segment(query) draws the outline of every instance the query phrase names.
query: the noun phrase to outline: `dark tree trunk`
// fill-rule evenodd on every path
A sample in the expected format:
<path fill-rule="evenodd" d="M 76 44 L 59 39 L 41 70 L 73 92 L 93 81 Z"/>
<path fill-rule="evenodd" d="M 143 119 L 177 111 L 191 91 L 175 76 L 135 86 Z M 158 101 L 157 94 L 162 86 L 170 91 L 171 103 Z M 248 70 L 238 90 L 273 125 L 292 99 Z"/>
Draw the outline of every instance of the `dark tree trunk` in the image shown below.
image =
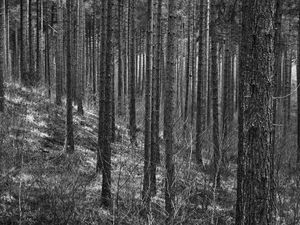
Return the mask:
<path fill-rule="evenodd" d="M 175 172 L 173 156 L 174 140 L 174 135 L 173 131 L 175 112 L 175 53 L 175 47 L 176 39 L 175 41 L 176 23 L 176 7 L 177 1 L 175 0 L 173 1 L 169 1 L 168 24 L 167 52 L 167 64 L 165 81 L 164 116 L 164 129 L 165 151 L 166 156 L 165 160 L 166 164 L 165 196 L 165 209 L 167 214 L 166 225 L 172 225 L 174 222 L 174 206 L 175 202 L 174 181 L 174 172 Z"/>
<path fill-rule="evenodd" d="M 211 53 L 212 61 L 211 70 L 212 92 L 212 117 L 213 121 L 212 128 L 213 147 L 214 155 L 213 163 L 214 173 L 214 182 L 216 186 L 216 187 L 220 187 L 220 177 L 219 168 L 221 156 L 220 152 L 219 139 L 219 98 L 218 100 L 219 94 L 218 86 L 219 82 L 218 78 L 217 45 L 217 41 L 216 12 L 216 0 L 212 0 L 215 2 L 212 5 L 212 13 L 211 40 Z"/>
<path fill-rule="evenodd" d="M 144 170 L 143 191 L 142 196 L 146 211 L 149 210 L 150 196 L 150 161 L 151 139 L 151 84 L 152 70 L 151 63 L 152 59 L 151 58 L 152 52 L 153 20 L 152 16 L 153 12 L 153 4 L 152 0 L 147 0 L 147 21 L 146 54 L 146 66 L 145 89 L 145 120 L 144 143 Z"/>
<path fill-rule="evenodd" d="M 97 162 L 96 171 L 99 172 L 103 167 L 103 156 L 104 138 L 106 130 L 105 130 L 103 125 L 105 121 L 105 109 L 104 111 L 105 103 L 105 77 L 106 67 L 105 69 L 106 63 L 106 27 L 105 23 L 106 11 L 106 6 L 107 0 L 102 0 L 101 3 L 102 18 L 101 27 L 101 53 L 100 57 L 101 61 L 100 68 L 100 72 L 99 93 L 99 111 L 98 136 L 98 141 L 97 158 Z"/>
<path fill-rule="evenodd" d="M 103 167 L 102 174 L 103 178 L 102 183 L 102 203 L 103 207 L 108 208 L 112 207 L 111 192 L 111 148 L 110 144 L 111 140 L 111 108 L 111 90 L 112 68 L 112 55 L 113 51 L 112 40 L 112 32 L 113 34 L 112 27 L 112 1 L 107 1 L 107 13 L 106 15 L 107 19 L 106 24 L 107 34 L 106 45 L 107 49 L 106 54 L 106 62 L 105 89 L 104 115 L 103 131 L 104 129 L 103 144 L 103 155 L 102 153 L 103 161 Z"/>
<path fill-rule="evenodd" d="M 129 127 L 130 133 L 131 143 L 136 143 L 136 121 L 135 90 L 135 35 L 136 31 L 135 24 L 135 2 L 134 0 L 130 0 L 129 2 L 130 20 L 130 25 L 131 23 L 130 30 L 130 34 L 131 32 L 130 39 L 130 67 L 129 86 L 130 90 L 129 97 Z"/>
<path fill-rule="evenodd" d="M 0 112 L 3 112 L 4 110 L 4 71 L 4 66 L 5 64 L 4 59 L 5 61 L 4 52 L 4 25 L 5 17 L 4 10 L 3 10 L 5 6 L 4 0 L 0 0 Z"/>
<path fill-rule="evenodd" d="M 238 182 L 237 210 L 236 215 L 237 220 L 236 225 L 266 225 L 273 224 L 274 220 L 274 206 L 272 188 L 273 181 L 272 154 L 273 151 L 271 142 L 273 115 L 272 94 L 272 81 L 274 61 L 274 53 L 272 36 L 273 32 L 274 0 L 259 1 L 254 4 L 247 0 L 243 0 L 242 13 L 243 11 L 242 28 L 242 34 L 240 64 L 241 68 L 240 87 L 240 94 L 239 137 Z"/>
<path fill-rule="evenodd" d="M 162 0 L 158 0 L 157 10 L 156 31 L 156 46 L 154 56 L 155 54 L 155 60 L 153 63 L 155 64 L 155 68 L 153 76 L 152 98 L 151 131 L 151 154 L 150 165 L 151 169 L 150 178 L 150 183 L 151 191 L 152 195 L 155 195 L 157 190 L 156 185 L 156 165 L 160 163 L 159 137 L 160 107 L 160 84 L 161 62 L 162 58 L 161 55 L 162 45 L 161 41 L 162 35 L 161 27 L 162 13 Z"/>
<path fill-rule="evenodd" d="M 300 92 L 299 87 L 297 90 L 297 119 L 298 117 L 297 126 L 297 163 L 297 167 L 300 168 Z M 297 86 L 298 88 L 300 85 L 300 1 L 298 1 L 298 8 L 299 16 L 298 14 L 299 19 L 298 24 L 298 41 L 297 52 L 298 56 L 297 67 Z"/>
<path fill-rule="evenodd" d="M 71 20 L 72 4 L 72 0 L 67 0 L 67 21 L 66 19 L 67 24 L 66 41 L 67 47 L 66 51 L 67 55 L 66 57 L 67 62 L 66 75 L 66 81 L 67 99 L 67 103 L 66 128 L 66 132 L 65 137 L 66 135 L 65 144 L 65 151 L 68 153 L 73 153 L 74 151 L 74 146 L 73 125 L 72 104 L 72 95 L 71 97 L 72 91 L 72 86 L 71 65 L 71 38 L 70 40 L 71 32 Z"/>
<path fill-rule="evenodd" d="M 203 81 L 203 29 L 203 17 L 204 13 L 203 8 L 203 0 L 201 0 L 200 3 L 200 11 L 199 28 L 198 49 L 198 69 L 197 100 L 197 106 L 196 127 L 196 146 L 195 153 L 197 162 L 201 167 L 202 165 L 202 145 L 203 139 L 202 137 L 205 126 L 204 123 L 204 113 L 203 100 L 203 86 L 204 88 Z"/>

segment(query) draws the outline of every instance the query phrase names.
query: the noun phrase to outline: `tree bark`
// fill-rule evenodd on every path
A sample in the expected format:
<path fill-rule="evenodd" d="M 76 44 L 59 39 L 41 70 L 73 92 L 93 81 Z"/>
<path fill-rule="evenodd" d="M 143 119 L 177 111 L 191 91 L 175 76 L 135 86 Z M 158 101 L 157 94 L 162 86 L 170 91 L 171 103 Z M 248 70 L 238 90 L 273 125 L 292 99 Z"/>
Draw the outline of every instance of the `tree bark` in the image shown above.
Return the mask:
<path fill-rule="evenodd" d="M 144 170 L 143 191 L 142 196 L 146 211 L 149 210 L 150 196 L 151 196 L 150 189 L 150 161 L 151 139 L 151 89 L 152 67 L 152 48 L 153 42 L 152 44 L 153 34 L 153 4 L 152 0 L 147 0 L 147 25 L 146 48 L 146 66 L 145 89 L 145 116 L 144 147 Z"/>
<path fill-rule="evenodd" d="M 74 151 L 74 146 L 73 125 L 72 104 L 72 86 L 71 65 L 71 41 L 70 37 L 71 33 L 71 20 L 72 4 L 72 0 L 67 0 L 67 22 L 66 43 L 67 47 L 66 51 L 67 55 L 66 61 L 67 59 L 66 78 L 67 102 L 66 129 L 65 150 L 68 153 L 73 153 Z"/>
<path fill-rule="evenodd" d="M 272 95 L 272 81 L 274 61 L 273 34 L 274 0 L 259 1 L 255 3 L 243 0 L 242 13 L 243 13 L 242 26 L 242 34 L 240 64 L 240 70 L 241 74 L 240 81 L 240 93 L 239 138 L 238 183 L 237 210 L 236 215 L 237 218 L 236 225 L 266 225 L 273 224 L 274 220 L 274 208 L 272 182 L 273 177 L 272 156 L 273 151 L 271 142 L 273 114 Z"/>
<path fill-rule="evenodd" d="M 167 214 L 166 224 L 170 225 L 174 223 L 174 206 L 175 202 L 174 181 L 174 162 L 173 158 L 174 138 L 174 133 L 173 126 L 174 128 L 175 106 L 175 47 L 176 39 L 175 41 L 176 23 L 176 8 L 177 0 L 172 0 L 174 1 L 169 1 L 168 10 L 168 26 L 167 49 L 167 64 L 165 81 L 164 116 L 164 129 L 165 151 L 166 156 L 165 160 L 166 164 L 165 196 L 165 207 Z"/>

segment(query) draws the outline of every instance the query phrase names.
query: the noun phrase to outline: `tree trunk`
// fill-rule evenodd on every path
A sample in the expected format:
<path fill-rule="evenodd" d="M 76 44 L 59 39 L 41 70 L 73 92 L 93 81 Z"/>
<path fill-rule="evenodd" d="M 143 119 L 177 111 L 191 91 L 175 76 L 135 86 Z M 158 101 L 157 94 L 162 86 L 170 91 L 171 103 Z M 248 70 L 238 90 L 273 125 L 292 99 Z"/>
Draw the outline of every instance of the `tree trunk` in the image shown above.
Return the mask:
<path fill-rule="evenodd" d="M 71 97 L 72 91 L 72 86 L 71 65 L 71 38 L 70 40 L 71 32 L 71 20 L 72 4 L 72 0 L 67 0 L 67 24 L 66 41 L 67 47 L 66 51 L 67 55 L 66 61 L 67 59 L 66 78 L 67 102 L 67 106 L 66 125 L 66 130 L 65 151 L 68 153 L 73 153 L 74 151 L 74 146 L 73 125 L 72 104 L 72 95 Z"/>
<path fill-rule="evenodd" d="M 103 149 L 103 167 L 102 174 L 103 178 L 102 183 L 102 203 L 103 207 L 108 208 L 112 207 L 111 192 L 111 148 L 110 144 L 111 140 L 111 90 L 112 66 L 112 55 L 113 51 L 112 40 L 112 1 L 107 1 L 107 19 L 106 23 L 107 35 L 106 44 L 107 48 L 106 55 L 106 65 L 105 88 L 104 119 L 103 128 L 104 132 Z"/>
<path fill-rule="evenodd" d="M 131 33 L 130 38 L 130 67 L 129 86 L 130 90 L 129 97 L 129 127 L 130 133 L 131 143 L 136 143 L 136 116 L 135 95 L 135 35 L 136 31 L 135 24 L 135 2 L 134 0 L 130 0 L 129 3 L 130 25 L 131 23 L 130 29 Z"/>
<path fill-rule="evenodd" d="M 4 66 L 5 64 L 4 59 L 5 61 L 4 52 L 4 26 L 5 16 L 4 12 L 5 4 L 4 0 L 0 0 L 0 112 L 3 112 L 4 110 Z"/>
<path fill-rule="evenodd" d="M 153 28 L 153 4 L 152 0 L 147 0 L 147 19 L 146 54 L 146 66 L 145 89 L 145 120 L 144 143 L 144 172 L 143 191 L 142 195 L 146 210 L 149 210 L 150 196 L 150 161 L 151 139 L 151 88 L 152 66 L 152 48 L 153 42 L 152 44 Z"/>
<path fill-rule="evenodd" d="M 167 215 L 166 224 L 170 225 L 174 223 L 174 206 L 175 202 L 174 181 L 174 162 L 173 158 L 174 138 L 173 128 L 174 124 L 175 110 L 175 71 L 175 47 L 176 39 L 175 41 L 176 23 L 176 7 L 177 1 L 175 0 L 173 1 L 169 1 L 168 24 L 167 54 L 167 65 L 165 81 L 165 85 L 164 122 L 164 133 L 166 161 L 166 169 L 165 192 L 165 208 Z"/>
<path fill-rule="evenodd" d="M 197 106 L 196 127 L 196 145 L 195 154 L 197 162 L 201 167 L 202 165 L 202 145 L 203 139 L 202 137 L 204 129 L 204 117 L 203 96 L 203 86 L 204 88 L 203 79 L 203 27 L 203 18 L 204 14 L 203 9 L 203 0 L 201 0 L 200 3 L 200 11 L 199 28 L 198 49 L 198 69 L 197 100 Z"/>
<path fill-rule="evenodd" d="M 298 117 L 297 124 L 297 167 L 300 168 L 300 92 L 299 87 L 297 90 L 297 119 Z M 297 86 L 298 88 L 300 85 L 300 0 L 298 2 L 298 11 L 299 13 L 298 18 L 299 16 L 298 25 L 298 39 L 297 52 L 298 56 L 297 59 L 298 59 L 297 64 Z"/>
<path fill-rule="evenodd" d="M 63 60 L 64 56 L 63 51 L 63 32 L 64 34 L 63 27 L 63 4 L 62 0 L 59 0 L 58 5 L 58 24 L 57 28 L 58 32 L 57 37 L 57 45 L 56 64 L 56 104 L 60 106 L 62 105 L 62 99 L 61 101 L 62 95 L 62 83 L 63 69 L 64 65 Z"/>
<path fill-rule="evenodd" d="M 158 0 L 157 9 L 156 32 L 156 39 L 155 58 L 156 60 L 152 63 L 155 63 L 155 68 L 153 76 L 152 98 L 151 131 L 151 154 L 150 165 L 151 169 L 150 176 L 150 188 L 153 197 L 156 193 L 156 167 L 160 161 L 159 139 L 160 109 L 160 89 L 161 83 L 160 85 L 161 62 L 162 58 L 161 55 L 162 45 L 161 41 L 162 37 L 162 30 L 161 26 L 162 20 L 162 0 Z"/>
<path fill-rule="evenodd" d="M 242 34 L 240 64 L 240 70 L 241 74 L 240 79 L 240 92 L 239 139 L 238 180 L 237 212 L 236 213 L 237 219 L 236 224 L 255 225 L 266 225 L 273 224 L 274 220 L 273 214 L 274 208 L 272 182 L 273 177 L 272 156 L 273 151 L 271 142 L 273 114 L 272 103 L 272 81 L 274 61 L 273 60 L 274 55 L 272 35 L 273 33 L 273 24 L 274 0 L 259 1 L 255 3 L 245 0 L 243 0 L 242 13 L 243 11 L 242 28 Z"/>
<path fill-rule="evenodd" d="M 78 79 L 76 90 L 77 88 L 77 102 L 78 108 L 77 110 L 80 115 L 84 115 L 83 106 L 83 78 L 84 70 L 83 66 L 84 58 L 84 23 L 82 22 L 84 15 L 84 13 L 83 0 L 78 0 L 77 9 L 77 25 L 78 23 L 77 30 L 77 81 Z"/>
<path fill-rule="evenodd" d="M 211 27 L 211 56 L 212 60 L 211 64 L 211 70 L 212 92 L 212 112 L 213 110 L 212 116 L 213 122 L 212 126 L 213 132 L 212 130 L 213 145 L 214 157 L 213 161 L 214 175 L 214 181 L 216 188 L 220 187 L 220 178 L 219 167 L 221 158 L 219 142 L 219 92 L 218 88 L 219 84 L 218 76 L 217 47 L 217 41 L 216 12 L 216 0 L 212 0 L 215 2 L 212 5 L 212 23 L 213 23 Z"/>

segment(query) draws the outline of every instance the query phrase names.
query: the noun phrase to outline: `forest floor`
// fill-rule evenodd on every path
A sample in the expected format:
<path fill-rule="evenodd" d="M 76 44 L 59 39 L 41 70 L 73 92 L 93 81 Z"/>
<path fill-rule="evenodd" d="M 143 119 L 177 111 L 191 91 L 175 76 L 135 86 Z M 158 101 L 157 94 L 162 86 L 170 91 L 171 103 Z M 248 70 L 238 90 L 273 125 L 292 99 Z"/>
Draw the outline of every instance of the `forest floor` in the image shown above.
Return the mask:
<path fill-rule="evenodd" d="M 5 111 L 0 117 L 1 124 L 0 131 L 0 224 L 148 224 L 163 224 L 165 219 L 164 200 L 164 156 L 162 152 L 162 162 L 158 169 L 157 182 L 157 196 L 152 199 L 149 218 L 143 218 L 140 214 L 141 208 L 140 193 L 142 188 L 143 166 L 143 134 L 139 132 L 137 146 L 131 145 L 126 124 L 125 118 L 117 118 L 116 140 L 112 147 L 112 175 L 113 211 L 101 210 L 101 176 L 95 172 L 96 163 L 97 133 L 98 122 L 96 112 L 86 110 L 83 117 L 74 112 L 74 126 L 75 152 L 72 156 L 64 154 L 64 128 L 65 110 L 48 101 L 42 90 L 32 90 L 9 84 L 6 89 L 6 100 Z M 209 170 L 205 172 L 201 171 L 191 159 L 191 150 L 183 147 L 176 152 L 175 158 L 176 168 L 176 201 L 175 208 L 176 224 L 209 224 L 212 219 L 218 218 L 218 224 L 233 224 L 235 195 L 235 169 L 229 165 L 227 172 L 222 173 L 221 189 L 214 189 Z"/>

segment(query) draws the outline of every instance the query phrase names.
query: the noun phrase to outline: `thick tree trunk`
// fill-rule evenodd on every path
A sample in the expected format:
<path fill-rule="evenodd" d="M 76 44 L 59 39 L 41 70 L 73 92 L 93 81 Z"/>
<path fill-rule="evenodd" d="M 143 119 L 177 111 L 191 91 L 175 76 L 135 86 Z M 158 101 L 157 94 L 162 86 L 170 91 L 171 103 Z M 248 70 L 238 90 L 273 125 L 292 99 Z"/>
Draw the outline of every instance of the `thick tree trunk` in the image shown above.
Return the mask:
<path fill-rule="evenodd" d="M 247 0 L 243 0 L 242 40 L 241 43 L 240 70 L 241 74 L 240 81 L 242 94 L 240 94 L 239 137 L 238 182 L 237 210 L 236 215 L 237 218 L 236 225 L 266 225 L 273 224 L 273 220 L 274 206 L 272 188 L 273 181 L 272 154 L 273 151 L 271 142 L 273 115 L 272 94 L 272 81 L 274 61 L 273 37 L 273 24 L 274 0 L 259 1 L 254 4 Z"/>

